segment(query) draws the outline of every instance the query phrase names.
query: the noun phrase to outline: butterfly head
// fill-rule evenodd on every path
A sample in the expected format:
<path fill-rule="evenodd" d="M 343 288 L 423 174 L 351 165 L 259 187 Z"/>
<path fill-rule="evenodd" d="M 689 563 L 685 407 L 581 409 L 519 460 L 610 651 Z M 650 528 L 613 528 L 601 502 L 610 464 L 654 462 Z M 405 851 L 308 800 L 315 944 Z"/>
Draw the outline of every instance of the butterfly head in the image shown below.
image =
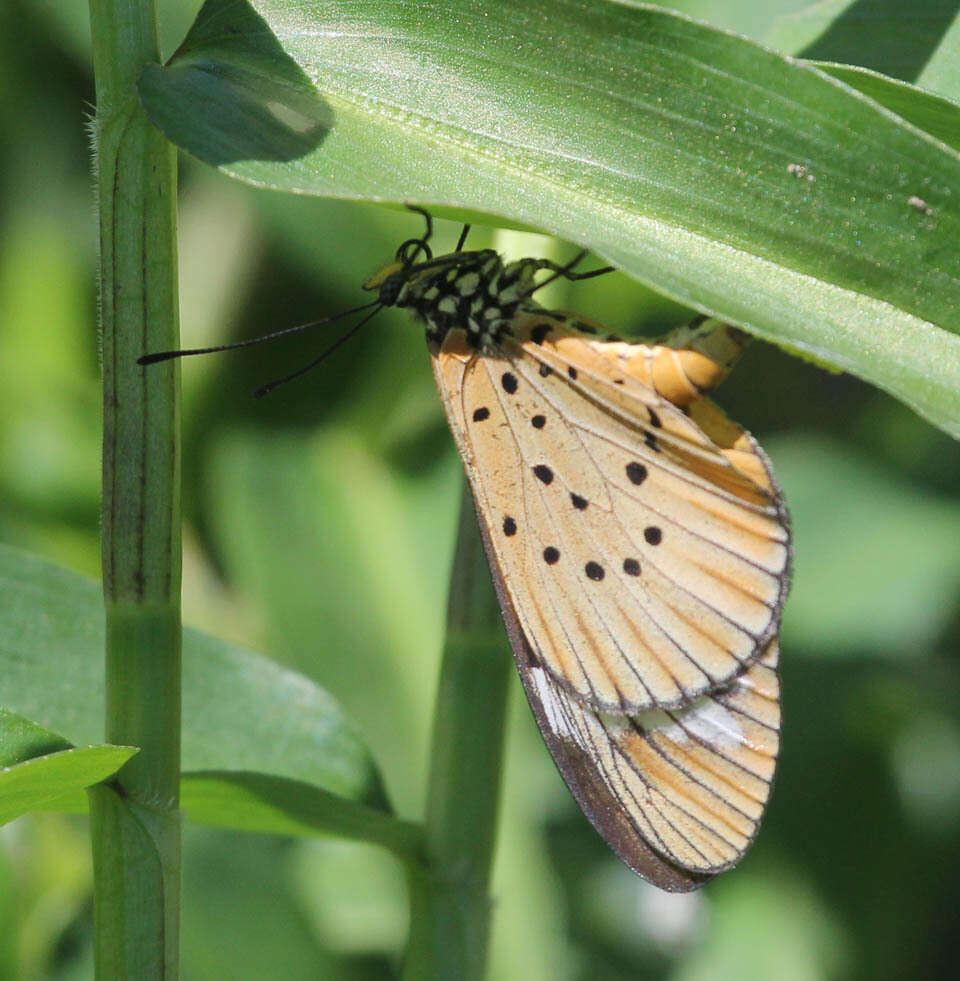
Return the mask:
<path fill-rule="evenodd" d="M 424 216 L 426 227 L 423 237 L 407 239 L 398 247 L 394 260 L 383 267 L 363 284 L 363 289 L 369 291 L 378 290 L 380 304 L 384 306 L 393 306 L 397 304 L 403 287 L 411 278 L 415 270 L 423 263 L 430 263 L 433 258 L 433 253 L 428 243 L 433 231 L 431 215 L 418 207 L 408 206 L 412 210 Z"/>
<path fill-rule="evenodd" d="M 379 305 L 384 306 L 414 307 L 427 319 L 432 319 L 434 300 L 438 300 L 452 289 L 451 285 L 459 275 L 482 267 L 497 255 L 492 250 L 464 251 L 463 246 L 470 226 L 465 224 L 454 252 L 435 257 L 429 243 L 433 233 L 432 217 L 420 207 L 408 206 L 410 210 L 422 215 L 427 223 L 422 237 L 408 239 L 399 246 L 393 260 L 378 271 L 363 284 L 364 290 L 377 292 Z M 462 296 L 465 290 L 457 289 L 457 295 Z M 469 286 L 473 280 L 467 280 Z"/>

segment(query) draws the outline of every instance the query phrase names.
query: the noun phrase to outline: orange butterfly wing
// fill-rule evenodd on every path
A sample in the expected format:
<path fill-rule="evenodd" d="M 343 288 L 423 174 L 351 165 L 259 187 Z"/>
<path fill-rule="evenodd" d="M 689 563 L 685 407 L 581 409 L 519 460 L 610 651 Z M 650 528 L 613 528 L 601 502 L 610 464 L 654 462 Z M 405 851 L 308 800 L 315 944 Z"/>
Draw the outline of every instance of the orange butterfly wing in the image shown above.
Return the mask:
<path fill-rule="evenodd" d="M 699 393 L 715 379 L 709 365 L 657 346 L 598 341 L 546 314 L 526 314 L 495 355 L 476 353 L 454 329 L 434 356 L 435 374 L 472 488 L 497 592 L 529 701 L 557 766 L 586 815 L 627 865 L 663 889 L 690 890 L 739 860 L 755 835 L 769 795 L 779 744 L 778 624 L 791 562 L 786 512 L 765 458 L 754 440 Z M 660 393 L 667 390 L 683 411 Z"/>
<path fill-rule="evenodd" d="M 695 421 L 635 376 L 658 349 L 647 346 L 595 341 L 544 316 L 529 315 L 493 356 L 468 349 L 462 331 L 452 330 L 434 360 L 435 373 L 482 519 L 489 527 L 492 552 L 525 637 L 556 682 L 593 707 L 618 713 L 679 706 L 739 675 L 761 653 L 777 631 L 788 578 L 789 538 L 783 504 L 760 461 L 747 473 Z M 752 440 L 742 458 L 760 460 Z M 536 327 L 548 325 L 551 332 L 535 341 Z"/>

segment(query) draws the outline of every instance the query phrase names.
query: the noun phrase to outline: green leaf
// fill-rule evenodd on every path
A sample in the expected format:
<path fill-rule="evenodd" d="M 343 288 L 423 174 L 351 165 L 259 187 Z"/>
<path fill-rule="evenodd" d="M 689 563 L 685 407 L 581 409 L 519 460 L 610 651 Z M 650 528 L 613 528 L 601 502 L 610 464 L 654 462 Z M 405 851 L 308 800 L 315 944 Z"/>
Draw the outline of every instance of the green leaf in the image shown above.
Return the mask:
<path fill-rule="evenodd" d="M 255 184 L 306 193 L 432 204 L 443 214 L 483 213 L 548 231 L 585 245 L 664 294 L 881 386 L 954 435 L 960 434 L 960 213 L 958 155 L 827 74 L 752 43 L 656 8 L 611 3 L 533 0 L 522 5 L 453 0 L 429 18 L 417 4 L 257 0 L 254 11 L 231 0 L 209 0 L 175 59 L 141 79 L 141 97 L 148 112 L 174 142 L 230 173 Z M 224 132 L 177 82 L 178 73 L 201 65 L 211 80 L 230 79 L 216 100 L 219 119 L 244 78 L 311 79 L 325 109 L 313 115 L 317 147 L 294 161 L 251 157 L 224 163 Z M 300 88 L 290 108 L 299 113 L 304 95 Z M 255 139 L 248 130 L 232 146 Z M 242 98 L 257 98 L 255 85 Z"/>
<path fill-rule="evenodd" d="M 956 6 L 949 0 L 915 0 L 909 4 L 879 0 L 809 0 L 805 7 L 791 4 L 792 8 L 775 17 L 770 27 L 763 26 L 757 34 L 752 25 L 741 28 L 771 47 L 807 58 L 836 63 L 848 63 L 921 85 L 947 96 L 957 97 L 956 44 Z"/>
<path fill-rule="evenodd" d="M 10 767 L 30 759 L 73 748 L 69 741 L 21 716 L 0 708 L 0 767 Z"/>
<path fill-rule="evenodd" d="M 0 769 L 0 826 L 32 810 L 81 810 L 84 802 L 82 791 L 112 775 L 138 751 L 134 748 L 102 745 L 55 752 Z"/>
<path fill-rule="evenodd" d="M 200 823 L 243 830 L 301 835 L 328 834 L 377 843 L 409 859 L 421 846 L 420 826 L 392 818 L 362 804 L 348 801 L 306 783 L 263 774 L 225 771 L 185 773 L 181 786 L 182 806 L 189 818 Z"/>
<path fill-rule="evenodd" d="M 210 531 L 227 576 L 249 601 L 262 623 L 269 648 L 294 666 L 311 667 L 358 721 L 378 761 L 391 776 L 391 790 L 402 813 L 416 813 L 421 806 L 436 677 L 436 653 L 442 643 L 444 610 L 449 570 L 437 558 L 451 552 L 453 513 L 462 472 L 457 460 L 445 458 L 443 467 L 423 466 L 415 479 L 406 479 L 365 444 L 330 425 L 308 435 L 256 428 L 232 431 L 206 447 L 203 490 L 216 505 L 210 509 Z M 431 409 L 436 410 L 435 391 L 429 391 Z M 374 679 L 378 696 L 372 698 L 371 683 Z M 359 603 L 364 615 L 353 614 Z"/>
<path fill-rule="evenodd" d="M 303 676 L 280 668 L 265 658 L 188 629 L 184 638 L 184 704 L 183 769 L 258 771 L 302 782 L 344 798 L 382 809 L 385 805 L 379 776 L 359 735 L 329 695 Z M 103 626 L 102 598 L 95 582 L 0 546 L 0 592 L 5 600 L 0 619 L 0 671 L 4 678 L 4 708 L 55 729 L 76 745 L 94 742 L 103 728 L 102 676 Z M 23 740 L 40 738 L 34 727 Z"/>
<path fill-rule="evenodd" d="M 955 150 L 960 150 L 960 107 L 957 103 L 924 90 L 920 88 L 859 66 L 820 62 L 817 67 L 855 89 Z"/>
<path fill-rule="evenodd" d="M 171 97 L 154 101 L 154 123 L 164 131 L 178 127 L 177 110 L 183 105 L 193 105 L 193 119 L 203 121 L 205 160 L 219 164 L 248 159 L 291 161 L 303 156 L 319 145 L 332 124 L 333 113 L 297 65 L 286 57 L 276 38 L 256 12 L 240 3 L 207 10 L 207 15 L 198 20 L 188 40 L 168 66 L 148 65 L 141 74 L 140 87 L 145 94 L 161 88 Z"/>

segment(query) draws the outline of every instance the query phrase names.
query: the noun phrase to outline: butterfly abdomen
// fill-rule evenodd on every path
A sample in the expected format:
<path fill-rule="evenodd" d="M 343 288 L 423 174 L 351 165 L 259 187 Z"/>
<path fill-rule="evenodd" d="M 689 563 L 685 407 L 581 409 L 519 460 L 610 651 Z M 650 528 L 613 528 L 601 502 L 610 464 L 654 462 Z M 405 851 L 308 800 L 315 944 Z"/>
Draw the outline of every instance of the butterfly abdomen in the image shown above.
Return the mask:
<path fill-rule="evenodd" d="M 656 346 L 644 349 L 629 360 L 626 368 L 627 372 L 654 389 L 660 396 L 680 408 L 686 408 L 722 382 L 735 364 L 749 341 L 749 335 L 731 326 L 712 320 L 693 327 L 682 327 L 674 331 Z"/>

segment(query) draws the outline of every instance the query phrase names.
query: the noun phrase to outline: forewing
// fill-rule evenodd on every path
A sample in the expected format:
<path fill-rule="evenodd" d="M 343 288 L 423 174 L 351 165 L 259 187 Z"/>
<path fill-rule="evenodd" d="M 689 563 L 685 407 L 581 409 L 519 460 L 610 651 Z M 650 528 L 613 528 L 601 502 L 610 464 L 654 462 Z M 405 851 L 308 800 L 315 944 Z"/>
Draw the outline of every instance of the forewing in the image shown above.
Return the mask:
<path fill-rule="evenodd" d="M 544 316 L 529 317 L 497 353 L 480 356 L 467 347 L 462 331 L 452 330 L 434 359 L 435 374 L 510 603 L 535 657 L 558 685 L 592 708 L 622 713 L 680 706 L 736 677 L 759 655 L 777 630 L 789 559 L 786 517 L 766 464 L 750 438 L 733 425 L 729 434 L 710 416 L 707 423 L 727 439 L 734 432 L 748 442 L 738 462 L 695 421 L 699 402 L 684 414 L 637 376 L 655 348 L 595 341 Z"/>

